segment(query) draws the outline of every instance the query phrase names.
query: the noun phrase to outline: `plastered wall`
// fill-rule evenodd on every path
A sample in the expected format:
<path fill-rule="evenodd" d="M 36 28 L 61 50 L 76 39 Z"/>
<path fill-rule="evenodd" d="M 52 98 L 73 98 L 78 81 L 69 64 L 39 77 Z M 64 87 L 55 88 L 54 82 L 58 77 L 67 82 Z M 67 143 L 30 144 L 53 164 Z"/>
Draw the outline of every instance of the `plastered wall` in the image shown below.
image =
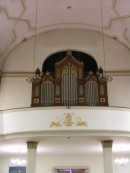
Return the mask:
<path fill-rule="evenodd" d="M 86 30 L 75 30 L 71 29 L 67 30 L 64 29 L 60 30 L 55 30 L 43 33 L 36 37 L 36 48 L 34 56 L 34 38 L 29 39 L 19 45 L 14 49 L 10 53 L 5 59 L 3 67 L 2 72 L 13 72 L 18 74 L 18 77 L 11 77 L 7 75 L 9 77 L 2 77 L 0 91 L 0 108 L 1 110 L 25 107 L 30 107 L 31 103 L 31 84 L 27 83 L 26 80 L 27 77 L 20 77 L 18 72 L 32 72 L 38 67 L 42 68 L 42 65 L 45 59 L 50 55 L 58 51 L 64 50 L 71 49 L 82 51 L 89 54 L 93 56 L 97 62 L 98 66 L 102 66 L 103 70 L 111 70 L 122 71 L 129 70 L 130 60 L 130 51 L 126 47 L 116 40 L 106 36 L 104 40 L 104 53 L 103 50 L 103 45 L 102 36 L 99 32 L 95 32 Z M 130 93 L 129 89 L 130 83 L 130 76 L 113 76 L 114 80 L 110 83 L 108 85 L 109 102 L 109 106 L 130 107 Z"/>
<path fill-rule="evenodd" d="M 67 168 L 88 167 L 90 173 L 104 173 L 103 162 L 102 155 L 66 155 L 50 154 L 52 155 L 43 154 L 39 155 L 38 153 L 37 157 L 36 172 L 37 173 L 44 173 L 42 172 L 51 173 L 55 173 L 55 169 L 63 167 L 63 168 Z M 8 156 L 0 157 L 0 172 L 4 173 L 8 173 L 9 169 L 10 163 L 11 158 L 19 158 L 26 159 L 26 156 L 21 156 L 21 157 L 11 155 L 13 156 Z M 113 173 L 129 173 L 130 169 L 130 165 L 129 164 L 124 166 L 115 165 L 113 161 Z"/>

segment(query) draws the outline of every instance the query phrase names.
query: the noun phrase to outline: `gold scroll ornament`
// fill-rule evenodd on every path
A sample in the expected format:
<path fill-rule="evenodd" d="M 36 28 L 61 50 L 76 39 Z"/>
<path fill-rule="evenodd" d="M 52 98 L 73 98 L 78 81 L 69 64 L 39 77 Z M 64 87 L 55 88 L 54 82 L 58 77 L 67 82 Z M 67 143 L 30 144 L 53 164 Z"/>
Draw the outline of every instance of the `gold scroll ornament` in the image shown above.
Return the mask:
<path fill-rule="evenodd" d="M 84 121 L 81 117 L 77 117 L 77 122 L 74 121 L 74 114 L 72 113 L 64 113 L 63 120 L 63 124 L 66 126 L 73 126 L 75 124 L 77 126 L 83 126 L 87 127 L 87 122 Z M 55 126 L 57 127 L 62 126 L 59 120 L 59 117 L 57 116 L 54 121 L 50 123 L 50 127 Z"/>

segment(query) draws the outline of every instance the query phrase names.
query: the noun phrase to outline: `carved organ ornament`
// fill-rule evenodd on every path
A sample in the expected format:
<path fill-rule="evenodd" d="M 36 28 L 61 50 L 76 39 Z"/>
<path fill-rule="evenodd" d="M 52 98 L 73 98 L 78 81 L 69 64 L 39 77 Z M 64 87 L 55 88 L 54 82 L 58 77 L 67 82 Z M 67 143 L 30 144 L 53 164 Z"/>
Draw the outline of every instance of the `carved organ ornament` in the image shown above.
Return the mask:
<path fill-rule="evenodd" d="M 37 79 L 32 82 L 32 101 L 31 105 L 32 107 L 41 106 L 108 106 L 107 84 L 107 82 L 104 76 L 103 75 L 103 70 L 100 66 L 95 75 L 91 70 L 88 75 L 84 75 L 84 63 L 79 61 L 74 57 L 73 56 L 71 51 L 69 50 L 64 58 L 58 62 L 55 63 L 55 73 L 53 76 L 51 73 L 47 72 L 46 73 L 42 75 L 41 79 L 37 81 Z M 40 75 L 40 69 L 36 69 L 35 75 L 37 76 Z"/>

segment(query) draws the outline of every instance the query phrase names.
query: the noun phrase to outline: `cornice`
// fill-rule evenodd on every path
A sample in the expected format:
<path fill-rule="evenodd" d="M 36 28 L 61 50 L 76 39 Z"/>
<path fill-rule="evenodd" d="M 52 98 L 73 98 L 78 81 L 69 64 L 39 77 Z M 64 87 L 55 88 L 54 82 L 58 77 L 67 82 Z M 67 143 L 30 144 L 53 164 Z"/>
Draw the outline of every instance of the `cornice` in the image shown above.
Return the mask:
<path fill-rule="evenodd" d="M 108 76 L 110 74 L 112 76 L 130 76 L 130 70 L 113 70 L 111 71 L 107 71 L 103 72 L 106 73 Z"/>
<path fill-rule="evenodd" d="M 15 71 L 12 71 L 8 72 L 1 72 L 1 76 L 4 77 L 29 77 L 35 74 L 33 73 L 35 72 L 23 72 L 17 71 L 13 72 Z"/>
<path fill-rule="evenodd" d="M 33 73 L 35 72 L 31 72 L 23 71 L 24 72 L 18 71 L 14 71 L 16 72 L 12 71 L 8 71 L 4 72 L 0 71 L 0 76 L 3 77 L 29 77 L 35 74 Z M 105 71 L 103 72 L 107 75 L 116 76 L 130 76 L 130 70 L 113 70 L 111 71 Z"/>
<path fill-rule="evenodd" d="M 61 109 L 65 110 L 69 110 L 68 109 L 68 107 L 64 106 L 57 106 L 59 107 L 55 106 L 51 106 L 53 107 L 27 107 L 15 108 L 3 110 L 0 110 L 0 113 L 3 114 L 15 112 L 18 112 L 27 111 L 25 112 L 30 111 L 36 111 L 43 110 L 41 111 L 48 110 L 63 110 Z M 101 106 L 93 106 L 95 107 L 91 106 L 71 106 L 69 109 L 70 110 L 76 110 L 77 108 L 82 110 L 86 109 L 84 110 L 113 110 L 126 111 L 130 112 L 130 108 L 126 107 L 118 107 L 106 106 L 108 107 L 104 106 L 103 107 Z"/>

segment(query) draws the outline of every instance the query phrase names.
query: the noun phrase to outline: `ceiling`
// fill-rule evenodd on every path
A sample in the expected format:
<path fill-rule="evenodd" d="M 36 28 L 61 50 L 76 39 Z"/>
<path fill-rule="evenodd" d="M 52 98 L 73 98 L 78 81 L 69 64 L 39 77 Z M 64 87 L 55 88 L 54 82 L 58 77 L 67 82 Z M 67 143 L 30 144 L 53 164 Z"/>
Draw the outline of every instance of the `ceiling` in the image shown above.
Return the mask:
<path fill-rule="evenodd" d="M 106 34 L 116 40 L 120 41 L 130 49 L 130 0 L 32 0 L 0 0 L 0 60 L 3 60 L 10 51 L 20 43 L 31 37 L 41 33 L 56 29 L 85 29 L 89 30 L 98 31 L 102 33 L 103 35 Z M 65 153 L 66 151 L 74 153 L 93 152 L 101 153 L 102 150 L 100 141 L 104 138 L 91 136 L 89 137 L 73 136 L 69 138 L 67 136 L 62 136 L 58 137 L 43 137 L 38 139 L 40 142 L 38 148 L 38 152 L 49 153 L 59 152 L 60 153 Z M 8 153 L 15 154 L 22 150 L 22 146 L 26 153 L 26 144 L 27 138 L 21 138 L 16 140 L 12 139 L 4 140 L 0 141 L 0 155 L 6 154 Z M 118 148 L 123 145 L 129 153 L 130 149 L 129 145 L 130 141 L 129 138 L 119 138 L 113 137 L 115 149 L 117 144 Z"/>
<path fill-rule="evenodd" d="M 121 42 L 130 48 L 130 0 L 81 0 L 32 0 L 0 0 L 0 59 L 4 58 L 9 52 L 13 48 L 23 41 L 37 34 L 48 31 L 56 29 L 63 29 L 67 28 L 80 29 L 86 29 L 95 31 L 99 31 L 104 34 L 106 34 L 115 39 Z"/>

